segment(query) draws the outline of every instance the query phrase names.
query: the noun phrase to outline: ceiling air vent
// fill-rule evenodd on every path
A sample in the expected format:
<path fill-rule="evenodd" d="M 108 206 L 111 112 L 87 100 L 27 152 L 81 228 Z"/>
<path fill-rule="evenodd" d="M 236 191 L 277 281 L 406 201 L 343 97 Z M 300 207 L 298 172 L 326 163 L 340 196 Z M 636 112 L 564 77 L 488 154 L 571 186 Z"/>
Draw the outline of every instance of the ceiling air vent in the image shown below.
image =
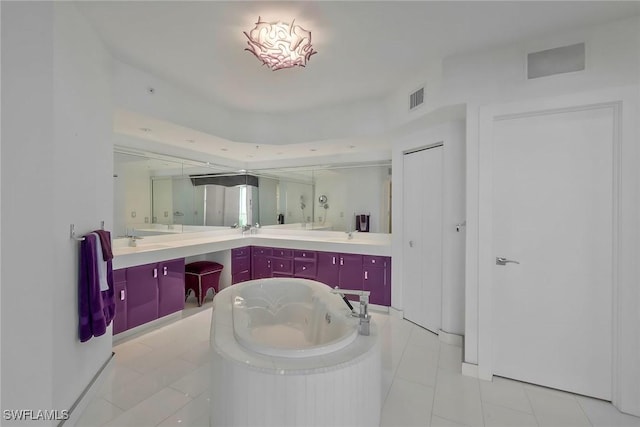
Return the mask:
<path fill-rule="evenodd" d="M 411 110 L 417 107 L 422 104 L 423 104 L 424 100 L 424 86 L 416 91 L 410 94 L 410 99 L 409 110 Z"/>
<path fill-rule="evenodd" d="M 527 54 L 527 79 L 533 79 L 563 73 L 581 71 L 585 69 L 585 43 L 577 44 L 550 49 Z"/>

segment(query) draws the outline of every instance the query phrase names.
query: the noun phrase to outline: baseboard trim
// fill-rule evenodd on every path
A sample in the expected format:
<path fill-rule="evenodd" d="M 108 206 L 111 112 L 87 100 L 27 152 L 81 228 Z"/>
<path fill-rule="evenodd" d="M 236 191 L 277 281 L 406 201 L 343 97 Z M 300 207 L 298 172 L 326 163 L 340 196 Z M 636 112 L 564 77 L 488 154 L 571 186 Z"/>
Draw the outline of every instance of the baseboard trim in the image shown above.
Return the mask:
<path fill-rule="evenodd" d="M 122 332 L 116 335 L 114 335 L 112 340 L 113 346 L 123 343 L 137 336 L 142 333 L 147 333 L 151 331 L 167 325 L 176 321 L 182 319 L 182 310 L 154 320 Z"/>
<path fill-rule="evenodd" d="M 462 375 L 471 377 L 475 378 L 479 378 L 479 372 L 478 365 L 472 364 L 463 361 L 462 366 Z"/>
<path fill-rule="evenodd" d="M 402 319 L 404 318 L 404 314 L 403 310 L 399 310 L 393 307 L 389 307 L 389 315 L 393 317 Z"/>
<path fill-rule="evenodd" d="M 438 333 L 439 341 L 443 343 L 460 347 L 462 347 L 463 343 L 463 336 L 461 335 L 449 333 L 441 330 L 439 330 Z"/>
<path fill-rule="evenodd" d="M 462 374 L 466 376 L 472 377 L 487 381 L 492 381 L 493 375 L 485 373 L 480 370 L 478 365 L 464 362 L 462 364 Z"/>
<path fill-rule="evenodd" d="M 102 366 L 69 410 L 69 418 L 61 421 L 57 426 L 59 427 L 66 426 L 75 426 L 86 408 L 92 400 L 96 397 L 98 392 L 103 384 L 104 380 L 111 371 L 115 360 L 113 351 L 110 356 Z"/>

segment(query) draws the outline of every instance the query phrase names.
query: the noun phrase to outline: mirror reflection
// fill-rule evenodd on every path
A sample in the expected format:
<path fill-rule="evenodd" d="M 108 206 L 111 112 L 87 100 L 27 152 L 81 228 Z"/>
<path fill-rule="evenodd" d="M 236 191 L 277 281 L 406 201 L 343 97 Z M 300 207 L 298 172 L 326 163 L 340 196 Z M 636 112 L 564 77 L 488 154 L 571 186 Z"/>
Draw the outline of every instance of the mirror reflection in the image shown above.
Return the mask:
<path fill-rule="evenodd" d="M 194 161 L 174 158 L 168 156 L 132 153 L 116 150 L 114 154 L 114 227 L 116 236 L 176 233 L 242 226 L 252 224 L 268 227 L 317 230 L 352 231 L 387 233 L 391 232 L 391 173 L 390 162 L 373 164 L 327 165 L 300 168 L 270 169 L 236 172 Z"/>

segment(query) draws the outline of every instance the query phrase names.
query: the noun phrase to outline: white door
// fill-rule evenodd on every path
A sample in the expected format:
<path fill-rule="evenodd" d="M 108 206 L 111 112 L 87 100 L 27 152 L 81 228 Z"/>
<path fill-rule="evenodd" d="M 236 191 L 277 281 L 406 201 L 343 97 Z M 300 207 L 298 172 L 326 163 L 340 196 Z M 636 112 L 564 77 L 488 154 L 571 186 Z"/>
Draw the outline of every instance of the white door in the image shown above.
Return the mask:
<path fill-rule="evenodd" d="M 612 379 L 613 205 L 613 151 L 614 117 L 611 108 L 593 108 L 495 120 L 493 126 L 493 255 L 520 262 L 493 266 L 493 374 L 604 399 L 611 400 Z"/>
<path fill-rule="evenodd" d="M 442 145 L 404 155 L 403 168 L 403 232 L 404 236 L 403 265 L 403 297 L 405 318 L 434 332 L 441 330 L 442 304 L 442 204 L 443 184 L 442 180 L 443 170 Z"/>

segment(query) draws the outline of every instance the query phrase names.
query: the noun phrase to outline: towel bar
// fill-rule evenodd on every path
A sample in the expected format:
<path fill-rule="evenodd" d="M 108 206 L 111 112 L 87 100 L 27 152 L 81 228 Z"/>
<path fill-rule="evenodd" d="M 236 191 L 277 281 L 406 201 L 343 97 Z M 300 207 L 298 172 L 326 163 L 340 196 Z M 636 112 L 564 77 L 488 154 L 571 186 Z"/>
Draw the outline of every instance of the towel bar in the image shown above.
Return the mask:
<path fill-rule="evenodd" d="M 70 224 L 70 237 L 72 240 L 81 241 L 85 240 L 85 238 L 83 237 L 77 237 L 75 231 L 75 226 L 74 224 Z M 101 221 L 101 225 L 99 229 L 104 230 L 104 221 Z"/>

